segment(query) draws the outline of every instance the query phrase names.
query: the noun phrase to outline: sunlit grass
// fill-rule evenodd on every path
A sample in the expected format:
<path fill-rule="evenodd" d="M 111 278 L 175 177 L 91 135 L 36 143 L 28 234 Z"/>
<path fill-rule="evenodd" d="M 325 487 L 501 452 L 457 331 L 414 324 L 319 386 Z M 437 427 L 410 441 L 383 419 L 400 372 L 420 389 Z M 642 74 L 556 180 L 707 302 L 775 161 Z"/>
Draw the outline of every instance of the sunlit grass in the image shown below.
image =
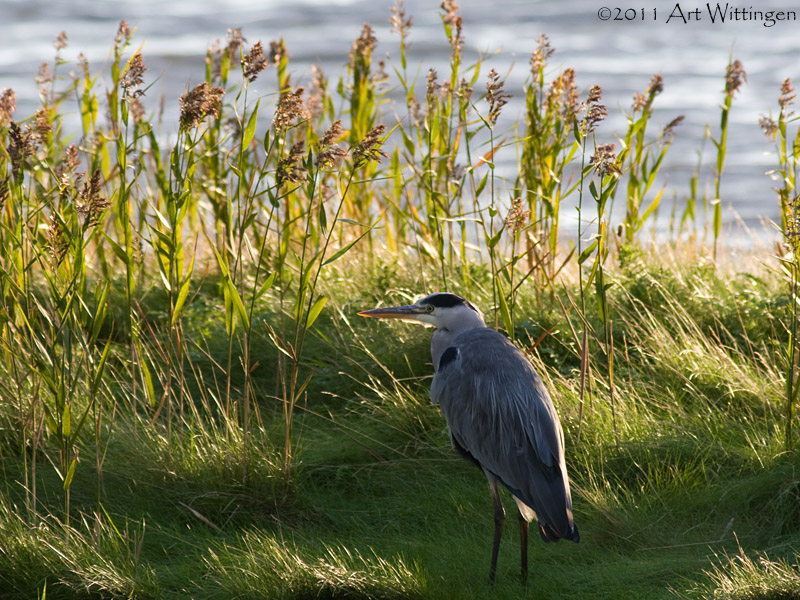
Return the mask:
<path fill-rule="evenodd" d="M 205 561 L 209 571 L 205 584 L 207 588 L 219 588 L 216 593 L 212 590 L 208 597 L 272 598 L 341 598 L 410 599 L 423 597 L 424 590 L 418 568 L 409 565 L 401 558 L 386 559 L 374 555 L 370 556 L 344 547 L 323 547 L 317 556 L 303 553 L 285 542 L 278 542 L 274 537 L 250 531 L 244 534 L 236 547 L 211 548 Z"/>
<path fill-rule="evenodd" d="M 709 598 L 729 600 L 792 600 L 800 597 L 800 576 L 798 572 L 797 555 L 793 553 L 789 558 L 770 559 L 763 555 L 748 556 L 743 549 L 738 554 L 731 556 L 719 556 L 712 569 L 706 572 L 708 581 L 691 589 L 688 594 L 680 594 L 685 598 Z"/>
<path fill-rule="evenodd" d="M 123 21 L 111 45 L 109 90 L 86 61 L 65 69 L 60 37 L 55 61 L 40 74 L 42 109 L 29 118 L 15 114 L 13 90 L 0 93 L 0 353 L 0 586 L 4 598 L 520 598 L 798 597 L 792 554 L 800 541 L 800 486 L 793 430 L 797 390 L 797 203 L 792 192 L 800 153 L 791 141 L 793 88 L 787 79 L 778 98 L 780 114 L 761 123 L 776 145 L 782 239 L 775 257 L 771 249 L 731 250 L 720 236 L 721 202 L 713 202 L 713 238 L 698 238 L 699 170 L 676 239 L 656 245 L 643 236 L 666 192 L 657 176 L 680 122 L 654 123 L 652 108 L 665 82 L 656 74 L 635 97 L 620 139 L 604 129 L 605 107 L 626 102 L 604 97 L 600 85 L 581 90 L 574 70 L 552 71 L 550 41 L 539 39 L 523 89 L 513 91 L 486 60 L 463 64 L 464 24 L 454 2 L 443 3 L 441 17 L 451 52 L 448 74 L 405 64 L 413 27 L 399 5 L 391 22 L 399 41 L 399 64 L 374 61 L 375 31 L 365 25 L 336 85 L 316 68 L 302 87 L 283 41 L 249 44 L 237 29 L 208 52 L 204 82 L 178 99 L 180 122 L 166 125 L 150 106 L 146 50 Z M 365 323 L 354 315 L 363 308 L 406 301 L 437 288 L 465 295 L 527 352 L 551 392 L 563 423 L 581 545 L 531 543 L 532 580 L 524 587 L 516 576 L 516 531 L 506 532 L 496 587 L 487 586 L 492 508 L 483 474 L 453 453 L 441 412 L 427 399 L 431 372 L 428 332 L 398 323 Z M 712 185 L 719 196 L 735 89 L 744 82 L 741 63 L 730 62 L 720 131 L 708 134 L 718 152 Z M 525 97 L 524 125 L 501 132 L 498 117 L 510 92 Z M 579 230 L 567 231 L 558 217 L 564 202 L 579 205 Z M 499 160 L 518 162 L 513 181 L 499 177 Z M 621 229 L 611 220 L 614 201 L 627 207 Z M 258 97 L 250 84 L 268 76 L 270 93 Z M 79 131 L 67 131 L 72 114 L 80 117 Z"/>
<path fill-rule="evenodd" d="M 140 559 L 146 527 L 139 523 L 115 523 L 105 514 L 85 516 L 76 527 L 66 527 L 52 518 L 45 518 L 32 525 L 20 512 L 20 507 L 12 505 L 4 498 L 0 498 L 0 557 L 3 563 L 0 579 L 7 597 L 120 597 L 161 598 L 161 588 L 153 567 Z"/>

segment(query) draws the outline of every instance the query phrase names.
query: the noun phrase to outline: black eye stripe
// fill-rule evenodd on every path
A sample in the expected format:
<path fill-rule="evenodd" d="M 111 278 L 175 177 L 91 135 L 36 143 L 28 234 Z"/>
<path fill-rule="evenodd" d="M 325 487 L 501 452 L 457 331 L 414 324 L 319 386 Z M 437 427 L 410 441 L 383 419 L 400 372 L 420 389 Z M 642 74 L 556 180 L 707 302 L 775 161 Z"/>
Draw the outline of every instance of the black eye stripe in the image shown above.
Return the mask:
<path fill-rule="evenodd" d="M 432 294 L 422 300 L 422 304 L 427 305 L 431 305 L 438 308 L 449 308 L 464 304 L 469 304 L 462 298 L 454 294 L 448 293 L 435 293 L 437 294 Z"/>
<path fill-rule="evenodd" d="M 473 310 L 474 312 L 479 313 L 478 309 L 465 299 L 455 294 L 449 293 L 434 293 L 421 300 L 420 304 L 427 306 L 432 306 L 438 308 L 451 308 L 457 306 L 464 305 Z"/>

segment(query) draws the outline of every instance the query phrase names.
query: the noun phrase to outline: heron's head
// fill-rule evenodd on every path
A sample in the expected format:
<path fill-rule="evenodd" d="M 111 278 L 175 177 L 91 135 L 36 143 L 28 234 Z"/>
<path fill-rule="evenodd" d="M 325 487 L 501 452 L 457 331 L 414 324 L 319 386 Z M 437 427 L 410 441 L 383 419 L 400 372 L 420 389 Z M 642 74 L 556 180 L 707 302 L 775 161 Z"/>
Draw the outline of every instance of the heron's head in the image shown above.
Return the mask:
<path fill-rule="evenodd" d="M 360 316 L 375 318 L 389 318 L 418 323 L 452 331 L 456 331 L 485 326 L 483 318 L 479 310 L 468 301 L 454 294 L 437 292 L 424 297 L 409 305 L 368 310 L 359 312 Z"/>

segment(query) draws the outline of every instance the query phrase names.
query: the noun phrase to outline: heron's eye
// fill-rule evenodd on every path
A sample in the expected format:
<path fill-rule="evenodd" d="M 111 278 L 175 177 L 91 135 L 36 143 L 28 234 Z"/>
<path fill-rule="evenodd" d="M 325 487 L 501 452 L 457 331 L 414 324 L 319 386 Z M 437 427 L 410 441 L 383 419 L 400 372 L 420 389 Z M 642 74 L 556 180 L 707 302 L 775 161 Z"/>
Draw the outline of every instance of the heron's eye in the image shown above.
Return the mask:
<path fill-rule="evenodd" d="M 432 313 L 435 309 L 435 307 L 433 305 L 429 304 L 427 305 L 425 305 L 425 311 L 428 313 Z"/>

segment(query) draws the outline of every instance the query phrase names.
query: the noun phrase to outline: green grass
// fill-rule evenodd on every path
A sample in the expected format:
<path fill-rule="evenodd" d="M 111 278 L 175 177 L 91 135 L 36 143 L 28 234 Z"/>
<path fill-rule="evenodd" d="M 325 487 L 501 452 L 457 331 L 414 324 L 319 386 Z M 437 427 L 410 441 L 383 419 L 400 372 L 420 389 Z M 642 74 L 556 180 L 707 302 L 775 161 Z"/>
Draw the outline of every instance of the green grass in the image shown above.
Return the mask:
<path fill-rule="evenodd" d="M 584 411 L 578 443 L 578 363 L 567 331 L 555 331 L 539 345 L 537 364 L 549 385 L 564 424 L 581 544 L 546 545 L 531 539 L 532 579 L 526 587 L 518 579 L 517 531 L 510 520 L 502 545 L 497 585 L 487 585 L 487 569 L 492 530 L 491 503 L 484 476 L 450 449 L 443 418 L 427 398 L 427 331 L 404 325 L 355 321 L 347 290 L 355 282 L 325 282 L 332 298 L 346 298 L 316 330 L 307 359 L 320 373 L 297 415 L 298 452 L 294 479 L 287 485 L 281 478 L 277 407 L 265 399 L 261 406 L 262 425 L 251 430 L 247 440 L 232 435 L 213 415 L 198 412 L 168 438 L 145 422 L 117 417 L 103 466 L 103 513 L 97 514 L 92 466 L 82 464 L 73 484 L 71 509 L 76 515 L 68 529 L 54 517 L 26 518 L 21 457 L 12 450 L 5 454 L 0 578 L 9 598 L 30 598 L 47 585 L 48 598 L 138 597 L 351 598 L 531 597 L 668 598 L 676 597 L 787 598 L 798 592 L 794 550 L 800 542 L 800 467 L 796 454 L 781 451 L 779 389 L 769 365 L 777 353 L 767 336 L 757 338 L 736 315 L 777 300 L 781 288 L 768 272 L 757 286 L 734 272 L 680 267 L 677 258 L 664 277 L 664 256 L 639 255 L 635 276 L 618 270 L 613 301 L 625 324 L 617 327 L 619 356 L 628 352 L 617 376 L 619 443 L 615 444 L 607 393 L 599 383 Z M 58 508 L 61 489 L 57 476 L 40 464 L 39 514 Z M 526 331 L 536 338 L 540 321 L 552 318 L 550 307 L 533 302 L 525 314 Z M 709 304 L 698 291 L 708 286 L 726 288 Z M 414 286 L 413 275 L 399 275 L 397 286 Z"/>
<path fill-rule="evenodd" d="M 651 108 L 665 83 L 656 75 L 630 108 L 624 148 L 604 144 L 602 89 L 579 90 L 572 69 L 552 73 L 549 41 L 541 37 L 523 90 L 507 90 L 493 69 L 482 93 L 483 63 L 463 65 L 463 24 L 453 2 L 444 2 L 441 17 L 451 51 L 451 73 L 414 79 L 404 57 L 413 29 L 398 5 L 393 30 L 400 35 L 400 57 L 386 80 L 372 60 L 374 33 L 365 25 L 337 86 L 315 72 L 306 92 L 291 85 L 285 44 L 242 46 L 241 32 L 231 31 L 225 46 L 209 50 L 205 83 L 182 97 L 180 123 L 164 134 L 139 102 L 147 90 L 143 55 L 129 49 L 133 33 L 121 23 L 109 61 L 111 89 L 100 90 L 96 71 L 84 63 L 63 80 L 62 46 L 43 85 L 42 109 L 27 120 L 14 114 L 13 91 L 0 94 L 0 584 L 3 599 L 186 598 L 799 598 L 800 462 L 793 430 L 797 405 L 798 203 L 793 192 L 800 146 L 791 143 L 793 90 L 788 79 L 780 90 L 778 119 L 761 122 L 776 144 L 782 236 L 776 257 L 764 248 L 730 254 L 719 226 L 723 204 L 713 203 L 714 237 L 698 237 L 700 170 L 694 175 L 677 238 L 657 246 L 642 236 L 667 190 L 654 185 L 679 119 L 656 135 Z M 429 332 L 403 323 L 371 322 L 355 313 L 379 304 L 400 303 L 436 289 L 463 293 L 531 355 L 562 417 L 580 544 L 531 542 L 529 583 L 519 581 L 518 532 L 509 518 L 494 587 L 487 583 L 493 519 L 486 478 L 451 449 L 443 416 L 429 401 Z M 722 194 L 725 142 L 743 65 L 730 62 L 712 186 Z M 525 124 L 510 132 L 495 130 L 508 91 L 525 98 Z M 268 62 L 278 71 L 274 93 L 256 99 L 248 86 Z M 562 200 L 577 201 L 583 219 L 578 232 L 565 231 L 558 218 Z M 501 154 L 520 159 L 514 181 L 501 180 L 494 165 Z M 614 200 L 628 207 L 622 231 L 609 219 Z M 81 132 L 65 131 L 69 111 L 81 116 Z"/>

